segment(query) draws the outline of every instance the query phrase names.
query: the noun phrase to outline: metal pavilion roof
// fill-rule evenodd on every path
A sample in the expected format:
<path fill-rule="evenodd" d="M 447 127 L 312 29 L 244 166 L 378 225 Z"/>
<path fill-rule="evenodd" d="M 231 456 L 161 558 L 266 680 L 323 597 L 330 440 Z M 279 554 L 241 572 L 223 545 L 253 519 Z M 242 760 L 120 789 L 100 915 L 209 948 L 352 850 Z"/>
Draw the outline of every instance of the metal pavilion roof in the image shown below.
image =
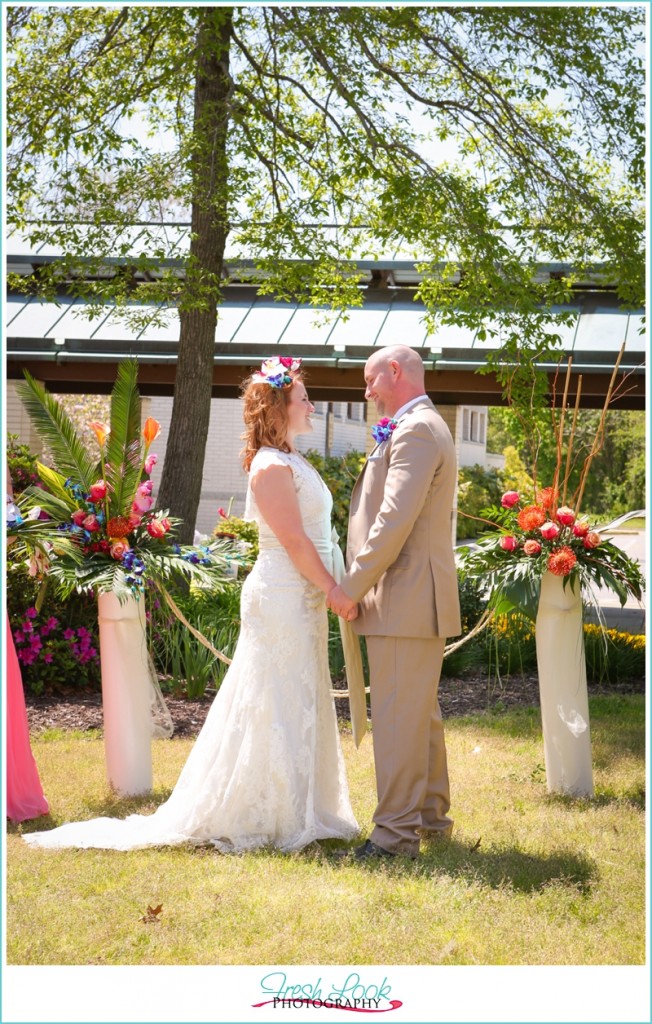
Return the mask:
<path fill-rule="evenodd" d="M 362 396 L 362 367 L 373 349 L 400 341 L 420 350 L 427 367 L 427 390 L 438 402 L 488 404 L 500 401 L 500 390 L 490 375 L 479 376 L 476 371 L 484 365 L 491 342 L 478 340 L 477 332 L 458 327 L 443 327 L 429 336 L 424 323 L 425 308 L 413 298 L 420 276 L 413 259 L 390 257 L 356 261 L 362 275 L 363 306 L 343 314 L 260 296 L 248 280 L 254 264 L 235 253 L 227 253 L 227 274 L 238 282 L 226 285 L 219 313 L 215 341 L 214 395 L 234 395 L 248 368 L 273 351 L 302 356 L 309 371 L 311 393 L 317 400 L 359 400 Z M 156 309 L 132 303 L 131 309 L 141 314 L 141 327 L 135 329 L 118 310 L 107 306 L 105 315 L 90 321 L 84 314 L 85 303 L 62 294 L 56 305 L 9 293 L 4 311 L 9 377 L 20 377 L 23 365 L 55 390 L 107 390 L 114 378 L 116 363 L 129 354 L 141 363 L 139 378 L 143 394 L 172 393 L 179 337 L 179 322 L 176 310 L 168 310 L 165 327 L 152 322 Z M 645 336 L 641 333 L 643 310 L 627 312 L 620 309 L 614 290 L 597 275 L 577 285 L 572 304 L 563 308 L 574 313 L 572 324 L 555 331 L 562 336 L 563 357 L 572 356 L 574 375 L 582 373 L 584 403 L 600 405 L 621 343 L 627 346 L 621 368 L 632 371 L 631 389 L 620 407 L 641 408 L 644 401 Z M 58 257 L 58 252 L 43 246 L 37 252 L 13 235 L 6 246 L 8 270 L 23 274 Z M 188 242 L 180 226 L 171 226 L 161 246 L 169 254 L 160 264 L 183 267 L 180 254 Z M 569 269 L 561 264 L 540 264 L 540 278 Z M 105 261 L 108 274 L 115 263 L 125 263 L 125 257 Z M 138 229 L 134 226 L 133 245 L 138 250 Z"/>

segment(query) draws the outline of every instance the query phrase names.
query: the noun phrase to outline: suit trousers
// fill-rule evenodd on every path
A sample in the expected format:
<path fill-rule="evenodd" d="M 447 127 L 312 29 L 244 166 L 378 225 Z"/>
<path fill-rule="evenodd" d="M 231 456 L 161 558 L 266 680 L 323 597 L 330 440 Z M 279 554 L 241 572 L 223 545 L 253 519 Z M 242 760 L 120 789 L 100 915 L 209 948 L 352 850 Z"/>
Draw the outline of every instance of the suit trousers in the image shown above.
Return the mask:
<path fill-rule="evenodd" d="M 370 840 L 392 853 L 416 855 L 419 849 L 419 829 L 432 833 L 449 833 L 453 823 L 446 815 L 451 804 L 443 723 L 437 694 L 446 638 L 367 636 L 366 640 L 369 661 L 372 729 L 378 801 Z"/>

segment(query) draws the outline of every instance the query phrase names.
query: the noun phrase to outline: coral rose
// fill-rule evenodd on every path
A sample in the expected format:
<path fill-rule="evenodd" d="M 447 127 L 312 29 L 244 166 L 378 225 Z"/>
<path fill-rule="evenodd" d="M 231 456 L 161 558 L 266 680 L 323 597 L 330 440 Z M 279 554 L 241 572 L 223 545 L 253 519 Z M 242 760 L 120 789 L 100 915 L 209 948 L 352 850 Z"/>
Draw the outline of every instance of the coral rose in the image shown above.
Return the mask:
<path fill-rule="evenodd" d="M 573 551 L 567 546 L 562 546 L 551 553 L 547 565 L 548 570 L 555 575 L 560 576 L 565 576 L 569 574 L 575 566 L 577 562 L 577 557 Z"/>
<path fill-rule="evenodd" d="M 85 517 L 81 525 L 89 532 L 98 532 L 100 529 L 100 525 L 98 520 L 96 516 L 91 514 Z"/>
<path fill-rule="evenodd" d="M 107 491 L 107 484 L 102 480 L 97 482 L 90 487 L 90 497 L 92 502 L 102 501 L 106 497 Z"/>
<path fill-rule="evenodd" d="M 591 531 L 584 537 L 583 544 L 585 548 L 590 549 L 596 548 L 601 542 L 601 538 L 599 534 L 595 531 Z"/>
<path fill-rule="evenodd" d="M 163 538 L 170 528 L 170 523 L 168 519 L 155 519 L 147 524 L 146 528 L 148 533 L 154 538 Z"/>
<path fill-rule="evenodd" d="M 533 539 L 530 539 L 524 542 L 523 549 L 526 555 L 533 556 L 539 554 L 541 551 L 541 544 L 537 541 Z"/>
<path fill-rule="evenodd" d="M 520 511 L 517 517 L 517 522 L 520 528 L 527 532 L 542 526 L 546 521 L 546 513 L 539 507 L 535 505 L 530 505 Z"/>
<path fill-rule="evenodd" d="M 508 535 L 500 537 L 500 546 L 503 550 L 510 551 L 514 551 L 518 546 L 518 541 L 514 536 Z"/>
<path fill-rule="evenodd" d="M 501 500 L 501 505 L 505 508 L 510 509 L 520 501 L 520 495 L 515 491 L 508 491 L 503 494 Z"/>
<path fill-rule="evenodd" d="M 120 561 L 126 553 L 126 552 L 130 550 L 130 546 L 126 538 L 119 538 L 112 542 L 110 549 L 110 553 L 113 558 Z"/>
<path fill-rule="evenodd" d="M 559 507 L 556 514 L 558 522 L 565 526 L 569 526 L 573 524 L 576 518 L 576 513 L 570 508 L 566 506 Z"/>
<path fill-rule="evenodd" d="M 553 540 L 560 534 L 560 527 L 555 523 L 551 521 L 547 521 L 541 526 L 540 531 L 543 537 L 547 540 Z"/>
<path fill-rule="evenodd" d="M 589 530 L 589 523 L 585 521 L 581 521 L 575 523 L 573 527 L 573 532 L 574 536 L 579 537 L 584 537 L 588 534 Z"/>
<path fill-rule="evenodd" d="M 141 524 L 142 520 L 142 516 L 132 512 L 128 518 L 129 529 L 130 531 L 136 528 Z"/>

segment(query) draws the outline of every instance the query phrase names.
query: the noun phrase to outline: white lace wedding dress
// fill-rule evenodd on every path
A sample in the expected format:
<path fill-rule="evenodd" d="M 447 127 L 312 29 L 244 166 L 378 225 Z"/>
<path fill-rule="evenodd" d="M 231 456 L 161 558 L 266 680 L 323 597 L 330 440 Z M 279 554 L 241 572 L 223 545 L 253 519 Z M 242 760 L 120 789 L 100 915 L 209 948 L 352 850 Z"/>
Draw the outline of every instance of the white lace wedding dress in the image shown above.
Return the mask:
<path fill-rule="evenodd" d="M 120 850 L 185 843 L 210 843 L 223 852 L 238 852 L 269 845 L 285 851 L 300 849 L 313 841 L 326 838 L 351 838 L 359 831 L 350 804 L 332 696 L 327 653 L 327 625 L 324 595 L 297 572 L 284 549 L 262 519 L 249 487 L 245 516 L 257 522 L 260 534 L 260 554 L 242 589 L 240 636 L 234 658 L 170 798 L 151 815 L 133 815 L 124 819 L 102 818 L 67 824 L 55 829 L 22 836 L 29 844 L 53 848 L 103 848 Z M 249 476 L 265 465 L 280 464 L 291 468 L 305 529 L 328 569 L 332 569 L 331 495 L 316 471 L 300 456 L 264 447 L 254 458 Z"/>

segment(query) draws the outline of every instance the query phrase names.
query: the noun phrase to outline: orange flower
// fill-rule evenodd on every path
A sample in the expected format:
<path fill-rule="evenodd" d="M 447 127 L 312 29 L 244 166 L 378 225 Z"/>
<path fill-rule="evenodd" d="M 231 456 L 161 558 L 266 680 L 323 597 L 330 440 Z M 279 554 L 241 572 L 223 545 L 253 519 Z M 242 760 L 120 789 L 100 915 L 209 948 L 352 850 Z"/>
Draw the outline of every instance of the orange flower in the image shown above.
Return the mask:
<path fill-rule="evenodd" d="M 517 518 L 517 522 L 520 528 L 527 532 L 535 529 L 543 525 L 547 518 L 546 514 L 543 509 L 536 505 L 530 505 L 521 510 L 518 514 Z"/>
<path fill-rule="evenodd" d="M 132 527 L 129 519 L 123 516 L 117 516 L 109 520 L 107 524 L 106 531 L 109 538 L 124 538 L 131 531 Z"/>
<path fill-rule="evenodd" d="M 148 448 L 154 440 L 158 437 L 161 428 L 160 423 L 151 417 L 148 417 L 144 424 L 142 432 L 146 445 Z"/>
<path fill-rule="evenodd" d="M 556 505 L 558 497 L 558 492 L 552 487 L 546 487 L 536 493 L 536 499 L 537 503 L 547 510 L 552 509 L 554 505 Z"/>
<path fill-rule="evenodd" d="M 562 546 L 551 553 L 547 566 L 549 571 L 555 575 L 560 576 L 565 576 L 569 574 L 575 566 L 577 562 L 577 558 L 574 552 L 568 546 Z"/>
<path fill-rule="evenodd" d="M 98 441 L 100 448 L 104 447 L 109 430 L 108 426 L 99 421 L 91 421 L 88 425 L 94 432 Z"/>

